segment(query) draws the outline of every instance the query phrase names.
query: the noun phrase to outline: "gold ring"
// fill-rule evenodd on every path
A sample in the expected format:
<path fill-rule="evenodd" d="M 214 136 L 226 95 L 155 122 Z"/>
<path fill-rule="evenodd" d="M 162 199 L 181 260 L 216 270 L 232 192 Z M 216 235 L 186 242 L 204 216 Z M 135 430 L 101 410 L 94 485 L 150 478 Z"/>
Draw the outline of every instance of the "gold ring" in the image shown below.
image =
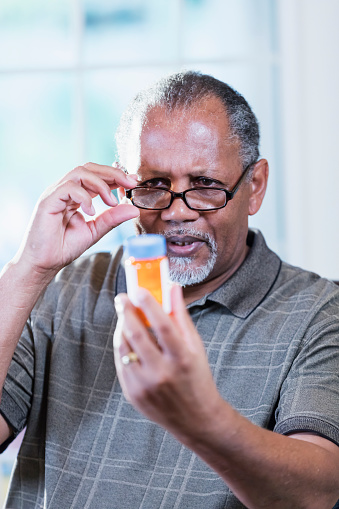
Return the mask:
<path fill-rule="evenodd" d="M 125 355 L 122 357 L 121 358 L 122 363 L 127 366 L 128 365 L 131 363 L 136 362 L 138 361 L 138 357 L 136 353 L 134 351 L 130 351 L 127 355 Z"/>

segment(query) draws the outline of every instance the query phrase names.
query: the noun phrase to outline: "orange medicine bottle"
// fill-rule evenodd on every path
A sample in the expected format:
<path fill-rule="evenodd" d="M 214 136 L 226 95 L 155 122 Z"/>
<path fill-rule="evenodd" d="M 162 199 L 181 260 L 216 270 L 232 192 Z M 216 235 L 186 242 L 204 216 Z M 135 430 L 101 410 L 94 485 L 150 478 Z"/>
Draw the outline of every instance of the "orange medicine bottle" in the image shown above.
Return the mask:
<path fill-rule="evenodd" d="M 127 287 L 127 293 L 132 303 L 136 305 L 135 297 L 138 287 L 146 288 L 162 306 L 163 310 L 168 314 L 171 312 L 169 274 L 169 268 L 168 259 L 166 255 L 166 240 L 164 236 L 156 234 L 143 234 L 126 239 L 124 246 L 124 253 L 126 257 L 125 263 L 125 267 Z M 139 309 L 139 315 L 147 326 L 150 325 L 143 313 Z"/>

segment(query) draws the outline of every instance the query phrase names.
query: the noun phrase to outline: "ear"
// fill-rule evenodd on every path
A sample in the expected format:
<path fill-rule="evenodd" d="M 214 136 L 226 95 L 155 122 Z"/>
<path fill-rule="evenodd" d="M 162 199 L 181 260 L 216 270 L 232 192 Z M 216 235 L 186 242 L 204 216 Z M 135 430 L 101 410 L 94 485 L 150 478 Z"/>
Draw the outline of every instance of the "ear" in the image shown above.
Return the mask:
<path fill-rule="evenodd" d="M 248 214 L 253 215 L 258 212 L 261 206 L 266 191 L 268 179 L 269 171 L 268 163 L 266 159 L 260 159 L 254 166 L 252 173 L 252 178 L 250 184 L 250 190 L 249 205 Z"/>

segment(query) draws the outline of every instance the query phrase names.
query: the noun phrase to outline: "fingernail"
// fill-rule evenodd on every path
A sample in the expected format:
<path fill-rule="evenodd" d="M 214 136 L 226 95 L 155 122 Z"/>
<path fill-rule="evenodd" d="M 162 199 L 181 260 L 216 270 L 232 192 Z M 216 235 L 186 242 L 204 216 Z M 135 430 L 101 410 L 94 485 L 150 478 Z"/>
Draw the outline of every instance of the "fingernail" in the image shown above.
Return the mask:
<path fill-rule="evenodd" d="M 115 308 L 117 313 L 120 314 L 123 312 L 124 308 L 124 306 L 122 300 L 119 295 L 117 295 L 114 300 L 114 302 Z"/>
<path fill-rule="evenodd" d="M 134 184 L 138 181 L 138 176 L 134 174 L 127 174 L 126 176 L 129 181 Z"/>

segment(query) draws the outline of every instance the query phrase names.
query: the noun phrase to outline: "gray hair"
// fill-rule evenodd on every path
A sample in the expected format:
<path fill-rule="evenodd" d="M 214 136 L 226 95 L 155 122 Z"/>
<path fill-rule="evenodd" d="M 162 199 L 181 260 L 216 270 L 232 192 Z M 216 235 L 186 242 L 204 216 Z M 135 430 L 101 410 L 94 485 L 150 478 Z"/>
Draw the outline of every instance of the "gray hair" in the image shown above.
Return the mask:
<path fill-rule="evenodd" d="M 131 160 L 130 146 L 129 141 L 133 140 L 138 143 L 142 127 L 145 125 L 147 114 L 153 108 L 159 106 L 164 107 L 169 114 L 174 110 L 180 108 L 187 111 L 202 100 L 211 97 L 216 97 L 220 99 L 226 112 L 232 137 L 240 141 L 240 156 L 244 169 L 249 165 L 255 163 L 259 157 L 259 126 L 256 117 L 244 97 L 228 85 L 212 76 L 193 71 L 186 71 L 173 74 L 163 78 L 148 89 L 144 90 L 137 95 L 123 114 L 116 135 L 119 163 L 128 170 Z"/>

